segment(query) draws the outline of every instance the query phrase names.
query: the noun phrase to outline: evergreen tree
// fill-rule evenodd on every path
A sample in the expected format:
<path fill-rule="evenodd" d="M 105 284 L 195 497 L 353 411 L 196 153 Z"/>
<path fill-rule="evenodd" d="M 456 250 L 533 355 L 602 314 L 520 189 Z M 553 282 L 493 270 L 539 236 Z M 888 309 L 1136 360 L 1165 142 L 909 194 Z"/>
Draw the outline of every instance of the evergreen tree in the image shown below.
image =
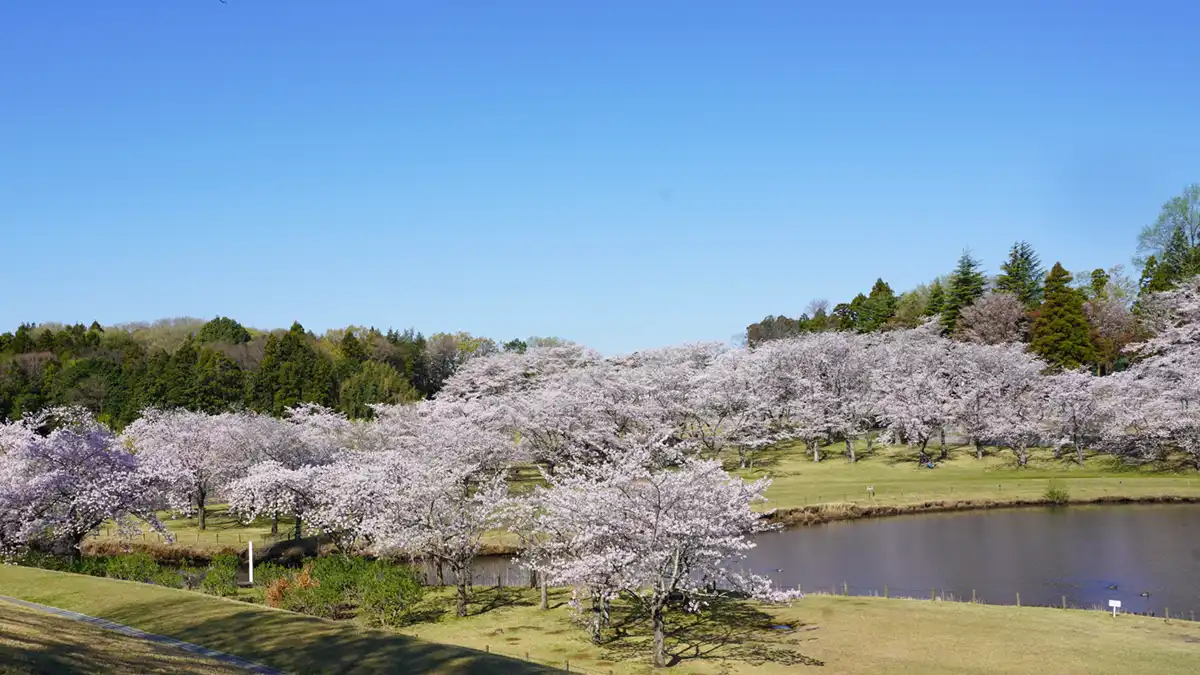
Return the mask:
<path fill-rule="evenodd" d="M 944 308 L 945 298 L 945 290 L 939 278 L 931 284 L 927 301 L 924 309 L 923 316 L 940 316 Z"/>
<path fill-rule="evenodd" d="M 344 335 L 339 345 L 339 350 L 343 358 L 357 364 L 364 362 L 368 359 L 368 354 L 366 348 L 361 341 L 357 338 L 352 330 L 347 330 Z"/>
<path fill-rule="evenodd" d="M 1057 262 L 1046 279 L 1045 298 L 1033 327 L 1031 349 L 1050 363 L 1070 370 L 1094 361 L 1095 353 L 1083 308 L 1084 300 L 1083 294 L 1070 286 L 1071 275 Z"/>
<path fill-rule="evenodd" d="M 872 332 L 880 330 L 895 313 L 897 304 L 897 297 L 889 285 L 880 278 L 875 283 L 862 305 L 857 317 L 857 329 L 861 332 Z"/>
<path fill-rule="evenodd" d="M 1041 302 L 1043 290 L 1042 285 L 1045 275 L 1038 256 L 1027 242 L 1022 241 L 1016 243 L 1011 247 L 1008 260 L 1001 265 L 1002 273 L 996 280 L 996 291 L 1010 293 L 1016 296 L 1030 309 L 1036 308 Z"/>
<path fill-rule="evenodd" d="M 251 340 L 250 334 L 241 324 L 234 320 L 223 316 L 219 316 L 203 325 L 196 335 L 196 343 L 222 342 L 232 344 L 243 344 Z"/>
<path fill-rule="evenodd" d="M 1102 268 L 1097 268 L 1091 273 L 1090 282 L 1090 291 L 1092 299 L 1102 299 L 1107 297 L 1107 289 L 1110 279 L 1110 275 Z"/>
<path fill-rule="evenodd" d="M 195 368 L 196 390 L 194 404 L 187 406 L 192 409 L 212 414 L 229 411 L 237 406 L 243 398 L 245 382 L 243 373 L 236 362 L 223 354 L 212 349 L 204 349 L 200 352 Z"/>
<path fill-rule="evenodd" d="M 969 251 L 964 251 L 959 260 L 956 268 L 949 278 L 941 315 L 941 325 L 945 333 L 953 334 L 961 310 L 971 304 L 984 294 L 985 279 L 980 269 L 980 262 L 972 257 Z"/>

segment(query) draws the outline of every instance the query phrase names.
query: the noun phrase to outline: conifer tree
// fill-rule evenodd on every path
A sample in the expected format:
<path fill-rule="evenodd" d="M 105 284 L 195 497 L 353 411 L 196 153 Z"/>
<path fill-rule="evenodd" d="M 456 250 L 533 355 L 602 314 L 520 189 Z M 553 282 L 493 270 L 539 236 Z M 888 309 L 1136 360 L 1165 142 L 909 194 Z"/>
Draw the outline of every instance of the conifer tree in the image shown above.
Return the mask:
<path fill-rule="evenodd" d="M 969 251 L 964 251 L 954 272 L 950 275 L 941 314 L 941 325 L 945 333 L 953 334 L 961 310 L 971 304 L 984 294 L 985 279 L 980 270 L 980 262 L 971 256 Z"/>
<path fill-rule="evenodd" d="M 1083 308 L 1084 300 L 1083 294 L 1070 286 L 1072 276 L 1057 262 L 1046 279 L 1045 298 L 1033 327 L 1033 337 L 1031 349 L 1049 363 L 1072 370 L 1095 360 L 1095 352 Z"/>
<path fill-rule="evenodd" d="M 925 309 L 923 315 L 926 316 L 939 316 L 944 308 L 945 294 L 945 290 L 939 278 L 931 284 Z"/>
<path fill-rule="evenodd" d="M 1041 302 L 1043 292 L 1042 285 L 1045 274 L 1038 256 L 1027 242 L 1022 241 L 1016 243 L 1011 247 L 1008 260 L 1001 265 L 1002 273 L 996 280 L 996 291 L 1010 293 L 1016 296 L 1030 309 L 1036 308 Z"/>

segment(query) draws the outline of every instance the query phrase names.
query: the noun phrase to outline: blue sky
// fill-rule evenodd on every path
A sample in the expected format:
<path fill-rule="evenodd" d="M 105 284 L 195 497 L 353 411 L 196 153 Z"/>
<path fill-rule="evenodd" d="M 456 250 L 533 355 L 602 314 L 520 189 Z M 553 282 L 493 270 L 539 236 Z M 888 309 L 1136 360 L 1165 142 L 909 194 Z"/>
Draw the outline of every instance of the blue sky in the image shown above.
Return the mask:
<path fill-rule="evenodd" d="M 1138 229 L 1187 183 L 1200 181 L 1198 4 L 1141 2 L 460 2 L 204 0 L 37 1 L 0 5 L 0 284 L 0 328 L 26 321 L 119 322 L 185 315 L 229 315 L 255 327 L 287 326 L 295 319 L 316 332 L 353 323 L 493 336 L 561 335 L 612 353 L 695 340 L 725 340 L 768 313 L 798 314 L 813 297 L 847 300 L 882 275 L 898 292 L 946 271 L 968 246 L 994 271 L 1013 240 L 1028 239 L 1048 263 L 1059 260 L 1072 270 L 1130 262 Z"/>

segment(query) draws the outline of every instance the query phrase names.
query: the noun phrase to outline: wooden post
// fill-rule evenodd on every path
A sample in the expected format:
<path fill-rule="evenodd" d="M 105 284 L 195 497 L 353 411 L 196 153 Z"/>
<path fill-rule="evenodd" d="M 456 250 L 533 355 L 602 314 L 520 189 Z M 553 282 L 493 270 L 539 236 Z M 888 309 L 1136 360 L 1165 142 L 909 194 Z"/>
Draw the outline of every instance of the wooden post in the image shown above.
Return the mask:
<path fill-rule="evenodd" d="M 848 596 L 848 587 L 847 582 L 843 581 L 843 594 L 844 596 Z"/>
<path fill-rule="evenodd" d="M 1062 598 L 1062 608 L 1065 610 L 1067 607 L 1065 595 L 1063 595 Z"/>
<path fill-rule="evenodd" d="M 972 592 L 972 604 L 976 604 L 976 591 L 973 587 Z"/>
<path fill-rule="evenodd" d="M 1019 608 L 1021 606 L 1020 597 L 1020 595 L 1018 591 L 1016 594 L 1016 604 Z"/>
<path fill-rule="evenodd" d="M 249 582 L 252 587 L 254 583 L 254 558 L 253 541 L 248 541 L 248 554 L 249 576 Z"/>
<path fill-rule="evenodd" d="M 1169 613 L 1169 607 L 1164 607 L 1165 613 L 1165 618 L 1166 622 L 1169 622 L 1170 618 Z"/>
<path fill-rule="evenodd" d="M 889 588 L 887 584 L 885 584 L 884 591 L 884 596 L 885 598 L 889 598 Z"/>
<path fill-rule="evenodd" d="M 936 599 L 936 589 L 931 589 L 931 601 L 935 601 Z"/>

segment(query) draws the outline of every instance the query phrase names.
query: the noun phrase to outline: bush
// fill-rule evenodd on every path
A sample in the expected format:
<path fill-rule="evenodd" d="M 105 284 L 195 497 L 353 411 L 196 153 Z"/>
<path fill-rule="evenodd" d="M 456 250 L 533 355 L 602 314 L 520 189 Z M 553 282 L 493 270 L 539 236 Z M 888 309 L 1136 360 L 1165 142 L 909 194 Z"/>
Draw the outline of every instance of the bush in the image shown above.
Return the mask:
<path fill-rule="evenodd" d="M 365 567 L 359 580 L 360 604 L 360 617 L 372 624 L 380 625 L 399 626 L 404 624 L 412 607 L 423 597 L 424 589 L 416 573 L 411 567 L 392 564 L 385 561 L 376 560 Z"/>
<path fill-rule="evenodd" d="M 254 578 L 255 586 L 269 587 L 278 580 L 289 575 L 290 571 L 285 567 L 275 563 L 267 562 L 255 566 L 254 571 Z"/>
<path fill-rule="evenodd" d="M 214 555 L 201 584 L 201 589 L 207 593 L 220 596 L 228 596 L 235 595 L 237 590 L 237 575 L 239 563 L 237 556 L 229 554 Z"/>
<path fill-rule="evenodd" d="M 106 577 L 147 583 L 152 581 L 160 572 L 160 567 L 156 560 L 144 551 L 130 554 L 115 556 L 108 558 L 104 571 Z"/>
<path fill-rule="evenodd" d="M 65 571 L 75 573 L 101 577 L 106 576 L 109 557 L 84 557 L 67 566 Z"/>
<path fill-rule="evenodd" d="M 270 606 L 323 617 L 333 616 L 341 595 L 330 587 L 325 587 L 312 575 L 312 565 L 308 564 L 295 576 L 285 576 L 278 579 L 267 588 L 266 601 Z"/>
<path fill-rule="evenodd" d="M 173 588 L 181 588 L 184 584 L 184 580 L 180 570 L 174 569 L 167 567 L 161 567 L 150 581 L 156 585 Z"/>
<path fill-rule="evenodd" d="M 18 565 L 43 569 L 58 571 L 68 571 L 71 567 L 68 561 L 62 557 L 40 551 L 30 549 L 25 551 L 14 560 Z"/>
<path fill-rule="evenodd" d="M 336 602 L 354 603 L 358 600 L 360 579 L 363 578 L 369 566 L 368 562 L 361 558 L 350 558 L 339 554 L 318 559 L 311 564 L 311 574 L 330 598 L 337 598 Z"/>
<path fill-rule="evenodd" d="M 1070 498 L 1069 491 L 1055 480 L 1051 480 L 1048 485 L 1044 495 L 1045 500 L 1055 505 L 1066 505 Z"/>

